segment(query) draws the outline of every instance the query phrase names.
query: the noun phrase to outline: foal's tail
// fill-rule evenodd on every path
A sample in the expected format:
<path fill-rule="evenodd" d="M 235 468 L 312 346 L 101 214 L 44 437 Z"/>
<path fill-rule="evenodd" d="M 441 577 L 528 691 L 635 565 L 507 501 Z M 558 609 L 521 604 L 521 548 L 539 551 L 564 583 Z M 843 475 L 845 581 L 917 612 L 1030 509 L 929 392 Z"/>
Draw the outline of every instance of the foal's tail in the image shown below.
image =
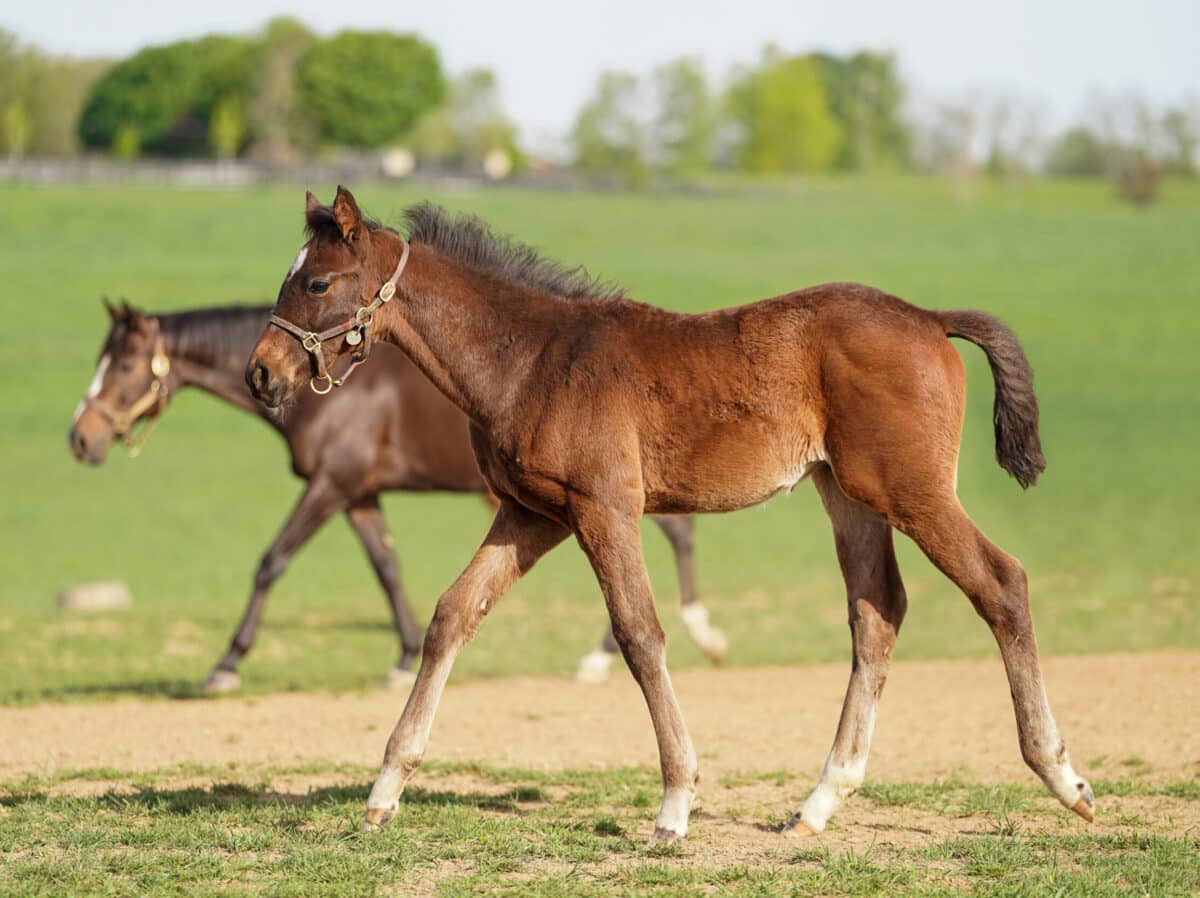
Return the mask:
<path fill-rule="evenodd" d="M 978 311 L 937 312 L 948 337 L 963 338 L 977 345 L 986 353 L 995 380 L 994 421 L 997 462 L 1025 488 L 1034 484 L 1046 465 L 1038 433 L 1039 409 L 1033 386 L 1033 371 L 1025 354 L 1013 332 L 995 317 Z"/>

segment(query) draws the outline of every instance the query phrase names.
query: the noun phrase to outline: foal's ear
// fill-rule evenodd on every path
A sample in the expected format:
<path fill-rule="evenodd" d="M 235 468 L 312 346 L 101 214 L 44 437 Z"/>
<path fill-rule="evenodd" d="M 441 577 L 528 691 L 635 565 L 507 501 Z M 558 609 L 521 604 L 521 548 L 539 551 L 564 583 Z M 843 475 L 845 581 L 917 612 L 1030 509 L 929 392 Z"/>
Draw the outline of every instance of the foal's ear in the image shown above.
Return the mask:
<path fill-rule="evenodd" d="M 311 221 L 313 217 L 322 207 L 322 205 L 317 197 L 310 191 L 306 191 L 306 206 L 305 208 L 306 220 Z"/>
<path fill-rule="evenodd" d="M 331 209 L 334 220 L 341 232 L 343 239 L 348 243 L 353 243 L 360 237 L 364 229 L 363 217 L 352 194 L 340 184 L 337 189 L 337 194 Z"/>

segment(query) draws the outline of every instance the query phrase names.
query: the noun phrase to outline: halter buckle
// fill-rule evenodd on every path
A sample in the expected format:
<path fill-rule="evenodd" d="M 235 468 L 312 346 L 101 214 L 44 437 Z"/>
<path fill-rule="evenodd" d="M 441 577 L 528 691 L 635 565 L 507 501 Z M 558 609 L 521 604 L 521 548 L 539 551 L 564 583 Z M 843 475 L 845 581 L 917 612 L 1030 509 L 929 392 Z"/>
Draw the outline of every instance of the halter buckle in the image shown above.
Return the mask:
<path fill-rule="evenodd" d="M 396 285 L 393 280 L 389 280 L 380 288 L 378 296 L 381 302 L 385 303 L 389 301 L 394 297 L 396 290 Z"/>
<path fill-rule="evenodd" d="M 169 374 L 170 368 L 170 362 L 168 357 L 163 352 L 156 352 L 151 360 L 150 367 L 152 372 L 156 378 L 164 378 Z"/>
<path fill-rule="evenodd" d="M 321 346 L 321 342 L 318 335 L 313 332 L 309 332 L 301 340 L 302 347 L 309 353 L 315 353 Z"/>

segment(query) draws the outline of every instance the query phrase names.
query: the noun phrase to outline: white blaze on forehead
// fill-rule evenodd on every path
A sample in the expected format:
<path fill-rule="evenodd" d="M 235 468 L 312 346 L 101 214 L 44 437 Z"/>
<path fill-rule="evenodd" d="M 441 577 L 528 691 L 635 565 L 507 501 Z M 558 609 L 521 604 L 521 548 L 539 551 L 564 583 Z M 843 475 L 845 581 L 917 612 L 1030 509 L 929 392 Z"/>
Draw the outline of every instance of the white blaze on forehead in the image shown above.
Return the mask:
<path fill-rule="evenodd" d="M 285 282 L 291 279 L 302 266 L 307 256 L 307 243 L 299 251 L 287 274 Z"/>

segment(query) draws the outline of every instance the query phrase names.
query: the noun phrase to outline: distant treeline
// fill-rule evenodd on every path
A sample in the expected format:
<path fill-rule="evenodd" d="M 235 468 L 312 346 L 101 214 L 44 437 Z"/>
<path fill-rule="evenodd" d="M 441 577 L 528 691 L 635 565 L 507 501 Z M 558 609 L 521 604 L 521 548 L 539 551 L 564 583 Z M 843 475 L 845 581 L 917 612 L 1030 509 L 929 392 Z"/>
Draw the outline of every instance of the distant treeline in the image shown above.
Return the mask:
<path fill-rule="evenodd" d="M 448 79 L 435 48 L 417 36 L 347 30 L 323 39 L 292 18 L 277 18 L 255 36 L 211 36 L 141 50 L 118 63 L 51 58 L 0 31 L 0 137 L 9 156 L 109 153 L 117 157 L 245 157 L 283 164 L 345 152 L 403 148 L 423 164 L 475 170 L 500 152 L 500 173 L 524 162 L 492 72 L 479 68 Z M 604 72 L 574 122 L 569 145 L 574 166 L 582 172 L 638 181 L 654 177 L 685 177 L 716 169 L 762 174 L 915 169 L 960 174 L 980 169 L 1003 176 L 1045 170 L 1054 175 L 1111 175 L 1123 184 L 1155 182 L 1161 173 L 1194 176 L 1200 135 L 1200 104 L 1158 111 L 1135 99 L 1108 98 L 1096 103 L 1088 121 L 1047 136 L 1037 102 L 979 93 L 955 103 L 921 104 L 909 96 L 892 55 L 865 51 L 846 56 L 818 53 L 794 55 L 770 45 L 757 62 L 737 68 L 720 86 L 711 84 L 701 59 L 681 57 L 644 75 Z"/>

